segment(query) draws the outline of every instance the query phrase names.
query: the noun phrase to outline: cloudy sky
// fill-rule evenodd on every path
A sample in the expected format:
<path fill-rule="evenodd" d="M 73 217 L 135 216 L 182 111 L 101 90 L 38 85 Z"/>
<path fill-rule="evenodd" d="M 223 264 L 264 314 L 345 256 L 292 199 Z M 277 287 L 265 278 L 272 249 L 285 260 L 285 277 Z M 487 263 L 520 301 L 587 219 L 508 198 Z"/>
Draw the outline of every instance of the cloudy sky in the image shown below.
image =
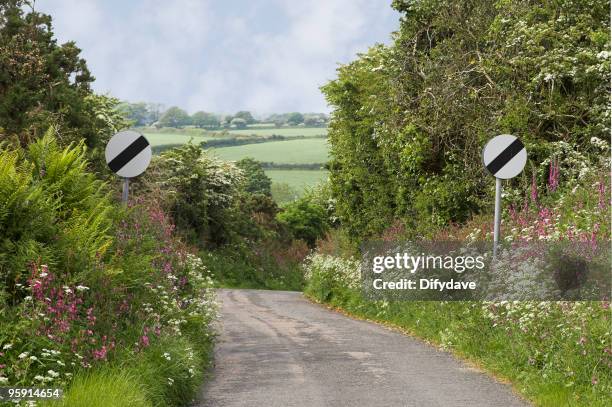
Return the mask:
<path fill-rule="evenodd" d="M 37 0 L 35 8 L 53 15 L 56 35 L 61 42 L 76 40 L 96 79 L 94 90 L 103 93 L 108 92 L 124 100 L 162 103 L 167 106 L 178 105 L 192 112 L 202 110 L 226 113 L 249 109 L 260 114 L 288 111 L 321 112 L 329 110 L 318 88 L 334 76 L 337 64 L 347 62 L 376 42 L 390 43 L 390 33 L 399 27 L 399 15 L 390 8 L 390 0 L 163 0 Z"/>

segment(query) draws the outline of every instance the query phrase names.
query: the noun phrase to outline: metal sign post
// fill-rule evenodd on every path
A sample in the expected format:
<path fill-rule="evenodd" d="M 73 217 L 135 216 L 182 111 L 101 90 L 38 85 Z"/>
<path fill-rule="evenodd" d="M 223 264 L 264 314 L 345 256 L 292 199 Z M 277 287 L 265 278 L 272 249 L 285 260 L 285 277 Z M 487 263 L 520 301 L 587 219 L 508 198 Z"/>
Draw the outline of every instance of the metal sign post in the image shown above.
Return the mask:
<path fill-rule="evenodd" d="M 123 184 L 122 199 L 122 203 L 125 205 L 127 205 L 129 194 L 129 178 L 125 177 L 127 178 L 123 178 Z"/>
<path fill-rule="evenodd" d="M 527 153 L 523 144 L 517 137 L 505 134 L 497 136 L 490 140 L 484 148 L 482 153 L 483 163 L 488 172 L 496 178 L 495 199 L 494 225 L 493 238 L 493 257 L 497 257 L 497 250 L 500 238 L 501 218 L 502 179 L 510 179 L 521 173 L 527 161 Z"/>
<path fill-rule="evenodd" d="M 114 135 L 109 141 L 105 150 L 105 157 L 109 168 L 123 179 L 122 203 L 127 205 L 129 194 L 129 179 L 137 176 L 144 172 L 148 166 L 152 157 L 152 151 L 149 141 L 142 135 L 134 131 L 123 131 Z"/>
<path fill-rule="evenodd" d="M 494 232 L 493 241 L 494 239 L 493 248 L 493 257 L 495 258 L 497 254 L 497 248 L 499 240 L 500 235 L 501 219 L 501 205 L 502 185 L 502 181 L 500 178 L 496 178 L 495 202 L 494 219 Z"/>

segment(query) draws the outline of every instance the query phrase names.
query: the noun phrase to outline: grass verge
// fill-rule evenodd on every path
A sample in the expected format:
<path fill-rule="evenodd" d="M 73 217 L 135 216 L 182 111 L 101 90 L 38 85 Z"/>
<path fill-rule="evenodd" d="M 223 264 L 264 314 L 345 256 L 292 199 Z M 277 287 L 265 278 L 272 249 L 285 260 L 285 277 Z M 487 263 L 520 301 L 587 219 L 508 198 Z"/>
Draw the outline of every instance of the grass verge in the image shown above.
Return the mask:
<path fill-rule="evenodd" d="M 139 353 L 119 355 L 115 361 L 91 370 L 82 370 L 77 374 L 61 400 L 45 402 L 37 405 L 48 407 L 142 407 L 183 406 L 190 404 L 197 395 L 198 390 L 202 385 L 210 360 L 213 343 L 212 338 L 190 338 L 186 336 L 166 336 Z"/>

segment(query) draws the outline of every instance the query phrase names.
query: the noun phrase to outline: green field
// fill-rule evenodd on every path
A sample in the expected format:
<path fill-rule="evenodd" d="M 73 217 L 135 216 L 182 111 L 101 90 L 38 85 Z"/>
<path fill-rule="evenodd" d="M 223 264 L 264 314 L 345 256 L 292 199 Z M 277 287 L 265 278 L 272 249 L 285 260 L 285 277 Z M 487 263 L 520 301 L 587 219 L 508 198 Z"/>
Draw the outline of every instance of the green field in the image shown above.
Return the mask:
<path fill-rule="evenodd" d="M 267 176 L 275 183 L 286 183 L 290 186 L 298 191 L 300 191 L 307 187 L 311 187 L 316 185 L 320 182 L 326 180 L 329 172 L 325 170 L 291 170 L 269 169 L 265 171 Z"/>
<path fill-rule="evenodd" d="M 222 159 L 233 161 L 247 157 L 251 157 L 260 162 L 272 162 L 282 164 L 295 164 L 324 163 L 328 161 L 328 147 L 327 140 L 322 138 L 306 139 L 290 140 L 252 144 L 211 149 L 213 153 Z"/>
<path fill-rule="evenodd" d="M 251 157 L 262 162 L 271 162 L 281 164 L 299 164 L 324 163 L 328 161 L 328 146 L 326 138 L 308 138 L 249 144 L 236 146 L 212 148 L 213 154 L 224 160 L 236 161 L 246 157 Z M 196 144 L 222 136 L 213 136 L 205 130 L 191 128 L 179 129 L 164 128 L 159 130 L 149 129 L 136 129 L 142 132 L 154 148 L 157 154 L 161 150 L 184 144 L 191 140 Z M 310 170 L 298 169 L 294 170 L 280 169 L 267 169 L 266 174 L 277 184 L 287 183 L 300 196 L 305 188 L 311 187 L 326 179 L 328 172 L 324 170 Z M 268 136 L 274 134 L 282 135 L 286 137 L 294 137 L 302 135 L 310 137 L 327 133 L 327 128 L 250 128 L 243 130 L 231 130 L 231 135 L 243 135 L 256 134 L 260 136 Z"/>
<path fill-rule="evenodd" d="M 194 143 L 199 143 L 203 141 L 209 140 L 213 137 L 210 136 L 193 134 L 167 133 L 157 133 L 141 132 L 147 139 L 153 147 L 164 145 L 179 145 L 187 143 L 192 138 Z"/>
<path fill-rule="evenodd" d="M 279 135 L 287 137 L 306 136 L 304 137 L 323 136 L 327 135 L 327 128 L 323 127 L 292 127 L 270 128 L 261 128 L 254 127 L 250 128 L 237 130 L 235 129 L 229 129 L 230 134 L 243 135 L 253 135 L 264 136 Z"/>

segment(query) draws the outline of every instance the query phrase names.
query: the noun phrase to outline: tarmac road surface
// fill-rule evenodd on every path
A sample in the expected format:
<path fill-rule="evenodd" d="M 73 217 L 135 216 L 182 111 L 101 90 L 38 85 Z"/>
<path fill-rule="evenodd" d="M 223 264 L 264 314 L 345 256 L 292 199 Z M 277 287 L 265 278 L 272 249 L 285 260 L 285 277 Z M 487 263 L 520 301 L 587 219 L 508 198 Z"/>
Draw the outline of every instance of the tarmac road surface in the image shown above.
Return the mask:
<path fill-rule="evenodd" d="M 510 388 L 463 364 L 447 353 L 439 351 L 415 339 L 373 323 L 353 319 L 310 302 L 297 292 L 222 289 L 217 293 L 222 302 L 220 328 L 212 376 L 203 388 L 198 406 L 232 407 L 237 406 L 261 407 L 320 406 L 381 407 L 394 406 L 443 407 L 464 406 L 468 407 L 523 406 L 529 405 L 511 392 Z"/>

